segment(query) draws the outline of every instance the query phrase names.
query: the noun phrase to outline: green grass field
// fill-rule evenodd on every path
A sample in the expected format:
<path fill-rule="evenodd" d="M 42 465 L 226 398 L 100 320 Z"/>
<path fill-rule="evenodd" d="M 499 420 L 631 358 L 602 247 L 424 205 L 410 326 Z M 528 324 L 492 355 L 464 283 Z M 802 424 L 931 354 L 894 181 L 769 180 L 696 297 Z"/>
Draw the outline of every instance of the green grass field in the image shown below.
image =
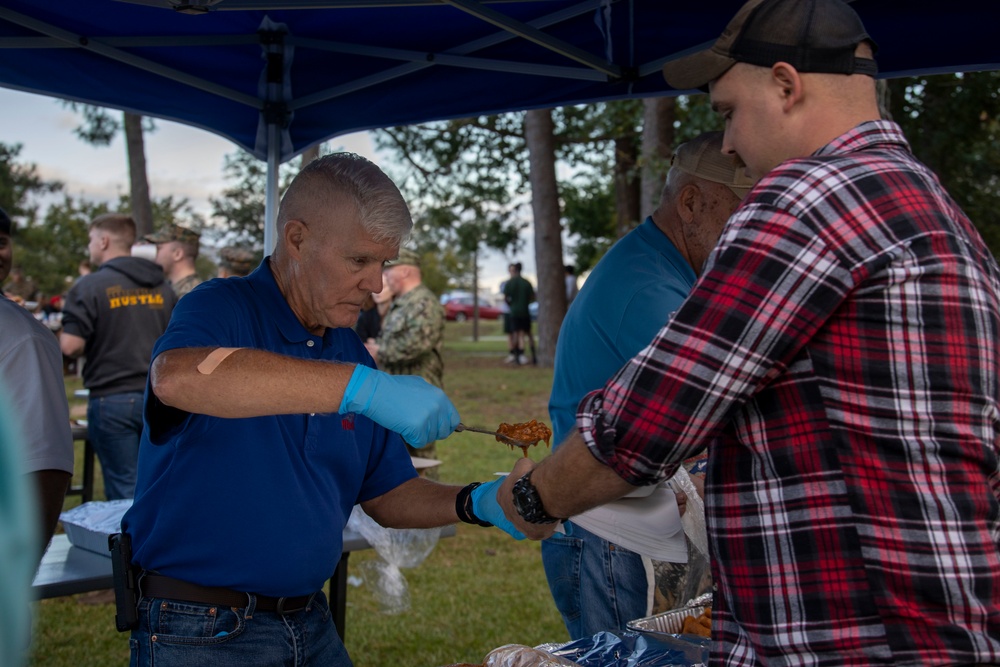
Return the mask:
<path fill-rule="evenodd" d="M 382 614 L 370 590 L 363 585 L 348 590 L 346 617 L 346 645 L 357 667 L 438 667 L 460 662 L 479 663 L 491 649 L 510 643 L 533 645 L 569 640 L 549 594 L 541 565 L 538 542 L 516 542 L 500 531 L 461 524 L 455 538 L 442 539 L 427 560 L 416 568 L 402 570 L 410 588 L 411 610 L 397 615 Z M 506 366 L 502 362 L 507 350 L 497 322 L 480 322 L 480 341 L 471 341 L 472 322 L 447 324 L 445 387 L 466 424 L 493 427 L 500 423 L 537 419 L 548 423 L 547 400 L 552 378 L 551 369 Z M 33 667 L 111 667 L 128 665 L 128 635 L 115 632 L 113 603 L 91 604 L 87 595 L 38 602 L 33 647 L 29 664 Z M 494 472 L 509 470 L 521 454 L 484 435 L 460 432 L 437 444 L 441 481 L 455 483 L 492 479 Z M 373 550 L 352 554 L 348 575 L 357 574 L 360 563 L 376 557 Z M 530 451 L 536 460 L 548 454 L 543 445 Z M 68 380 L 67 387 L 72 402 L 72 390 L 80 387 L 78 380 Z M 79 504 L 79 498 L 68 498 L 66 508 Z M 102 490 L 98 469 L 97 494 Z"/>

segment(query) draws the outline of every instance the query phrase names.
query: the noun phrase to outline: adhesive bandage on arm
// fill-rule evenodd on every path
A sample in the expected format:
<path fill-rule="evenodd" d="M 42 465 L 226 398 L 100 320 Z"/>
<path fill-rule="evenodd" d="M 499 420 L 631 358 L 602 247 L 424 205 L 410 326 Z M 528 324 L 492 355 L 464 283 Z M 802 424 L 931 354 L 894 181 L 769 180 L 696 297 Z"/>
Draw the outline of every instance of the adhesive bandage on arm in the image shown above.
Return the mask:
<path fill-rule="evenodd" d="M 198 372 L 205 375 L 209 375 L 229 356 L 236 351 L 245 348 L 225 348 L 221 347 L 215 349 L 209 353 L 201 363 L 197 367 Z"/>

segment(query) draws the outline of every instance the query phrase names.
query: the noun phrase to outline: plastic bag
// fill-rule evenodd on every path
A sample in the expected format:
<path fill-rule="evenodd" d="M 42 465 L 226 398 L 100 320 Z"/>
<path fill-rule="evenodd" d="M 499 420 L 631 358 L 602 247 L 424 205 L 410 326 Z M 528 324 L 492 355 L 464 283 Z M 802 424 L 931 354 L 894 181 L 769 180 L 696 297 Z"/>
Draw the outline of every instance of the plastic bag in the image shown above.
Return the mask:
<path fill-rule="evenodd" d="M 555 656 L 545 650 L 517 644 L 509 644 L 495 649 L 488 654 L 483 663 L 483 667 L 577 667 L 578 663 Z"/>
<path fill-rule="evenodd" d="M 712 584 L 705 518 L 704 504 L 685 468 L 681 467 L 668 483 L 674 491 L 683 491 L 687 497 L 687 506 L 681 520 L 688 546 L 688 561 L 681 577 L 670 588 L 668 597 L 679 602 L 693 599 L 711 589 Z"/>
<path fill-rule="evenodd" d="M 679 637 L 653 636 L 630 631 L 620 633 L 600 632 L 590 637 L 580 639 L 556 648 L 545 648 L 555 656 L 570 660 L 572 664 L 588 667 L 690 667 L 703 664 L 707 657 L 707 644 Z"/>
<path fill-rule="evenodd" d="M 410 598 L 406 580 L 399 568 L 416 566 L 422 563 L 435 547 L 440 536 L 440 528 L 422 529 L 396 529 L 383 527 L 366 514 L 360 506 L 355 506 L 347 526 L 361 534 L 375 549 L 378 558 L 363 562 L 358 566 L 365 584 L 371 589 L 381 611 L 386 614 L 398 614 L 410 609 Z"/>

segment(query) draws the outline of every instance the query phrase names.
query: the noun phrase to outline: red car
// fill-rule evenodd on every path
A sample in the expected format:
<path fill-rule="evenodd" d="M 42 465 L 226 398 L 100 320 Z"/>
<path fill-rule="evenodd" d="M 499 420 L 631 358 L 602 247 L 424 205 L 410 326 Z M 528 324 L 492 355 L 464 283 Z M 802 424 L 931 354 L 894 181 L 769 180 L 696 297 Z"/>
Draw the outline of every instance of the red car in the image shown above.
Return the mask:
<path fill-rule="evenodd" d="M 458 297 L 450 299 L 444 304 L 446 319 L 461 322 L 472 319 L 473 315 L 473 299 L 470 295 L 469 297 Z M 489 305 L 482 301 L 480 301 L 478 306 L 480 319 L 487 319 L 494 320 L 500 318 L 503 314 L 500 309 Z"/>

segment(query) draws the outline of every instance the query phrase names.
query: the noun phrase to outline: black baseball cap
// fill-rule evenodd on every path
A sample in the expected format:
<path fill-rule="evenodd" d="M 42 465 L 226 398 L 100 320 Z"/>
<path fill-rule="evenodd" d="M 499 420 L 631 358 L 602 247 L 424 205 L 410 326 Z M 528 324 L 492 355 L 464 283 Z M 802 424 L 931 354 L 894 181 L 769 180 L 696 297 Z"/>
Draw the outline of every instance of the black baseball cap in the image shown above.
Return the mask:
<path fill-rule="evenodd" d="M 667 63 L 663 67 L 664 77 L 669 85 L 678 90 L 704 88 L 738 62 L 767 67 L 779 62 L 788 62 L 800 72 L 877 75 L 877 65 L 873 59 L 855 57 L 857 44 L 867 41 L 875 51 L 878 47 L 868 34 L 859 16 L 849 5 L 841 0 L 749 0 L 737 13 L 711 47 Z"/>
<path fill-rule="evenodd" d="M 11 236 L 12 228 L 12 223 L 11 219 L 4 209 L 0 208 L 0 233 L 7 236 Z"/>

